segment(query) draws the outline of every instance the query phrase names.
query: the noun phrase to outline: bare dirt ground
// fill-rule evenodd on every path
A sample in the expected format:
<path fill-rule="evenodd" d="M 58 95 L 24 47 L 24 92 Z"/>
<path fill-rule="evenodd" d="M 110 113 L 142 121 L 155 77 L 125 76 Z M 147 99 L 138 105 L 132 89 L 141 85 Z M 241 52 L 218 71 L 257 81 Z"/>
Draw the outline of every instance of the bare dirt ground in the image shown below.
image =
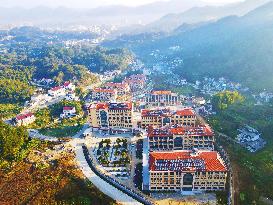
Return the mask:
<path fill-rule="evenodd" d="M 42 150 L 36 150 L 31 152 L 27 159 L 22 162 L 15 164 L 13 168 L 8 172 L 0 171 L 0 204 L 8 205 L 10 204 L 14 205 L 19 204 L 96 204 L 100 205 L 115 204 L 115 202 L 111 199 L 96 189 L 90 182 L 86 180 L 82 173 L 78 168 L 74 158 L 74 153 L 64 149 L 61 149 L 62 145 L 53 145 L 50 149 L 46 148 Z"/>

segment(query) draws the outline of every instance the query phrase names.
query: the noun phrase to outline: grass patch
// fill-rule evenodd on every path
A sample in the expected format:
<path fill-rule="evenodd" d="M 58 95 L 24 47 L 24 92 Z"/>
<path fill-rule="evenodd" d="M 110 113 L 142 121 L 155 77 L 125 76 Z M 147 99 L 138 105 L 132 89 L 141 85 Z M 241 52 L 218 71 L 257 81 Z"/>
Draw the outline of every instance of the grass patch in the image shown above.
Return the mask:
<path fill-rule="evenodd" d="M 58 137 L 71 137 L 79 132 L 82 128 L 81 124 L 80 126 L 68 126 L 53 128 L 47 128 L 39 130 L 40 133 L 47 136 Z"/>

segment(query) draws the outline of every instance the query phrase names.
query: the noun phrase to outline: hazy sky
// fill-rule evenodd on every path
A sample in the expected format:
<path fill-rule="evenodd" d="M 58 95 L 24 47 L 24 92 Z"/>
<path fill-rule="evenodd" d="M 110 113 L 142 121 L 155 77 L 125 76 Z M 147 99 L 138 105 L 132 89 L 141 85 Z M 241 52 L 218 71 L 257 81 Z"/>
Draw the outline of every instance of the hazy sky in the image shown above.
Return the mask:
<path fill-rule="evenodd" d="M 0 6 L 9 7 L 17 6 L 24 7 L 33 7 L 42 5 L 43 6 L 57 7 L 60 6 L 70 7 L 85 8 L 89 8 L 101 6 L 117 4 L 130 6 L 134 6 L 141 5 L 157 1 L 160 1 L 158 0 L 0 0 Z M 204 2 L 222 4 L 236 2 L 241 0 L 203 0 Z M 163 1 L 167 1 L 169 0 L 165 0 Z"/>

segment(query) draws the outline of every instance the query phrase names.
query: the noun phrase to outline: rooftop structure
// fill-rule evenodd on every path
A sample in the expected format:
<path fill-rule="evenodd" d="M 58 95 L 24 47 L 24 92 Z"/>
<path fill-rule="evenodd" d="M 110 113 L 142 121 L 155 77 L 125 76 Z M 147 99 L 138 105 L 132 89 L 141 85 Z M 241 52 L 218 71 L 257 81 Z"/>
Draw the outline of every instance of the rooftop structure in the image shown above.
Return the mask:
<path fill-rule="evenodd" d="M 154 109 L 148 110 L 146 109 L 141 111 L 141 128 L 146 129 L 151 126 L 157 127 L 159 128 L 168 125 L 190 126 L 195 126 L 196 122 L 196 115 L 195 111 L 191 108 L 184 108 L 179 110 L 163 109 Z"/>
<path fill-rule="evenodd" d="M 225 164 L 218 153 L 214 151 L 200 151 L 196 149 L 189 151 L 183 151 L 161 152 L 151 152 L 149 158 L 149 173 L 144 173 L 144 175 L 149 174 L 149 184 L 147 188 L 151 191 L 173 191 L 190 192 L 194 192 L 218 190 L 224 190 L 227 178 L 227 168 Z"/>
<path fill-rule="evenodd" d="M 193 151 L 186 151 L 164 152 L 151 152 L 150 155 L 149 165 L 151 171 L 178 171 L 182 172 L 187 171 L 193 172 L 198 171 L 209 171 L 224 172 L 228 170 L 217 152 L 213 151 L 203 151 L 195 150 Z"/>
<path fill-rule="evenodd" d="M 164 106 L 179 105 L 181 104 L 181 100 L 179 95 L 170 91 L 164 90 L 160 90 L 162 91 L 152 91 L 152 92 L 145 95 L 145 99 L 144 100 L 146 103 L 147 104 L 151 106 Z"/>
<path fill-rule="evenodd" d="M 191 150 L 195 148 L 202 150 L 214 150 L 214 145 L 215 141 L 214 134 L 211 128 L 207 125 L 198 126 L 194 127 L 180 127 L 176 125 L 174 126 L 167 126 L 160 128 L 148 127 L 148 137 L 149 147 L 150 151 L 155 151 L 178 150 Z"/>

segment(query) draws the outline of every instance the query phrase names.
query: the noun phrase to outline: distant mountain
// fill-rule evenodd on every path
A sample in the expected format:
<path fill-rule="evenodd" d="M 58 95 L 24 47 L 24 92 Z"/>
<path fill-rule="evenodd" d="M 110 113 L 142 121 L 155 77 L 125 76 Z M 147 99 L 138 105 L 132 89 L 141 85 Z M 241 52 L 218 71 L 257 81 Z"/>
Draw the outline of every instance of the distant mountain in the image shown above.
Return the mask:
<path fill-rule="evenodd" d="M 225 77 L 233 81 L 241 83 L 255 90 L 262 90 L 266 89 L 273 92 L 273 48 L 272 44 L 273 40 L 273 2 L 271 1 L 240 17 L 236 16 L 231 16 L 223 18 L 215 22 L 201 25 L 196 28 L 187 28 L 181 32 L 181 29 L 171 34 L 159 37 L 141 40 L 131 41 L 117 40 L 107 45 L 122 46 L 130 48 L 148 65 L 160 64 L 167 65 L 171 65 L 174 59 L 182 59 L 182 63 L 171 68 L 176 73 L 193 81 L 202 79 L 204 76 L 219 77 Z M 179 47 L 179 50 L 170 50 L 171 47 Z M 151 55 L 154 51 L 159 55 Z"/>
<path fill-rule="evenodd" d="M 179 26 L 184 23 L 189 24 L 193 24 L 210 21 L 215 21 L 221 18 L 232 15 L 236 15 L 240 16 L 244 15 L 250 11 L 270 1 L 271 0 L 246 0 L 243 2 L 231 4 L 224 6 L 213 6 L 195 7 L 188 10 L 184 12 L 169 14 L 154 22 L 146 26 L 142 30 L 147 30 L 155 32 L 156 31 L 171 31 Z"/>
<path fill-rule="evenodd" d="M 23 24 L 39 26 L 60 26 L 77 25 L 81 24 L 86 26 L 95 24 L 100 25 L 112 25 L 125 26 L 137 24 L 145 24 L 150 23 L 163 16 L 169 13 L 183 12 L 196 6 L 204 6 L 206 4 L 200 0 L 171 0 L 167 2 L 157 2 L 137 7 L 115 6 L 109 6 L 90 9 L 75 9 L 60 7 L 55 9 L 46 7 L 38 7 L 30 9 L 18 8 L 19 7 L 9 8 L 0 8 L 0 25 L 7 24 Z"/>

